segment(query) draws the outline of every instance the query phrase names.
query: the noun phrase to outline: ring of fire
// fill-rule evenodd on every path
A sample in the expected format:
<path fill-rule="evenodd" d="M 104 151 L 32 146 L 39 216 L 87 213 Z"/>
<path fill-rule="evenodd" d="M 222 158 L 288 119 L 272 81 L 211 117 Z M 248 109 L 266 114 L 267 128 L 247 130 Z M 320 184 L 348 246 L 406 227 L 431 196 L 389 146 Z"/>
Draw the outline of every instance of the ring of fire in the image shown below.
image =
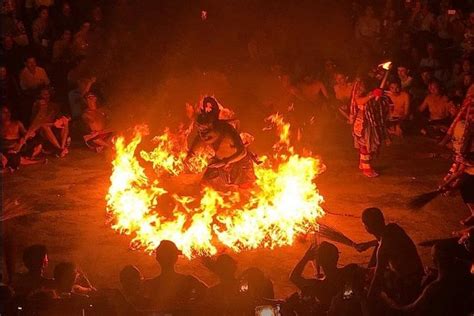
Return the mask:
<path fill-rule="evenodd" d="M 255 166 L 256 185 L 246 192 L 235 191 L 228 193 L 219 192 L 209 187 L 203 187 L 199 197 L 181 195 L 167 191 L 160 176 L 150 176 L 142 166 L 143 162 L 150 162 L 157 173 L 175 176 L 185 173 L 186 148 L 177 136 L 166 130 L 164 134 L 153 138 L 156 147 L 151 151 L 136 150 L 146 133 L 146 126 L 136 126 L 129 142 L 124 136 L 117 137 L 114 143 L 115 155 L 112 164 L 111 184 L 106 197 L 108 221 L 114 230 L 132 237 L 131 244 L 132 249 L 142 249 L 149 253 L 153 252 L 162 239 L 172 240 L 187 258 L 203 255 L 214 255 L 219 247 L 227 247 L 236 252 L 262 247 L 271 248 L 292 244 L 298 235 L 316 230 L 317 220 L 325 214 L 320 206 L 323 200 L 314 182 L 320 168 L 320 161 L 314 157 L 297 155 L 289 144 L 290 126 L 284 122 L 280 115 L 276 114 L 268 118 L 279 133 L 279 139 L 274 148 L 274 155 L 260 158 L 264 163 Z M 189 165 L 191 171 L 198 174 L 206 167 L 206 156 L 202 154 L 194 158 Z M 166 196 L 174 205 L 171 214 L 160 211 L 160 198 Z"/>

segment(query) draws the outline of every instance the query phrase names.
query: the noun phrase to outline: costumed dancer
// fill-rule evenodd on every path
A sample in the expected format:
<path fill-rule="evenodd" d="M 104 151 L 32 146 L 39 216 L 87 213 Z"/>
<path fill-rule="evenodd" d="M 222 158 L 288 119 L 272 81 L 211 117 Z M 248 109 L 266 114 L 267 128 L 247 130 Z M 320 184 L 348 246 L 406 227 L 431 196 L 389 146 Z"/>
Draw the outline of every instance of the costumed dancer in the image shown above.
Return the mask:
<path fill-rule="evenodd" d="M 350 119 L 353 125 L 354 146 L 359 150 L 359 168 L 366 177 L 376 177 L 379 175 L 373 168 L 371 164 L 373 158 L 378 152 L 383 142 L 389 139 L 386 122 L 388 117 L 390 99 L 384 95 L 382 88 L 385 84 L 388 73 L 387 71 L 379 88 L 374 89 L 371 93 L 367 93 L 365 83 L 361 80 L 357 80 L 354 84 L 351 99 L 351 114 Z"/>
<path fill-rule="evenodd" d="M 453 163 L 448 173 L 443 179 L 447 190 L 459 189 L 463 200 L 472 214 L 460 223 L 467 226 L 474 226 L 474 85 L 470 86 L 460 111 L 448 131 L 447 136 L 451 138 L 453 146 L 454 156 Z"/>
<path fill-rule="evenodd" d="M 213 149 L 214 155 L 211 159 L 203 176 L 203 183 L 211 186 L 217 189 L 226 190 L 251 187 L 255 181 L 255 176 L 253 167 L 254 157 L 246 148 L 236 128 L 226 121 L 219 119 L 220 110 L 217 101 L 212 97 L 205 97 L 202 102 L 198 110 L 195 124 L 197 128 L 198 134 L 194 139 L 189 149 L 187 159 L 191 157 L 199 147 L 208 145 Z"/>

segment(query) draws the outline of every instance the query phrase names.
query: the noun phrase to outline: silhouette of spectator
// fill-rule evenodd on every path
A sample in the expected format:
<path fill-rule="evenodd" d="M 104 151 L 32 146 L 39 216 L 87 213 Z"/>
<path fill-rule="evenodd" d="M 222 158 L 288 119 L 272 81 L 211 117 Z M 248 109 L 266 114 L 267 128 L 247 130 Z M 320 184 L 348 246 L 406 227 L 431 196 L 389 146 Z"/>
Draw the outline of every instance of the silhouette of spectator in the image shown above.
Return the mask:
<path fill-rule="evenodd" d="M 144 298 L 143 291 L 143 277 L 141 273 L 138 268 L 132 265 L 127 265 L 121 270 L 120 275 L 121 291 L 126 301 L 136 309 L 146 309 L 149 305 L 149 301 Z"/>
<path fill-rule="evenodd" d="M 319 246 L 311 245 L 302 258 L 297 264 L 291 273 L 290 279 L 302 292 L 304 296 L 316 297 L 321 302 L 321 306 L 324 310 L 328 310 L 334 296 L 344 288 L 345 280 L 348 274 L 350 267 L 337 268 L 337 265 L 339 257 L 339 252 L 337 247 L 333 244 L 326 242 L 322 242 Z M 321 267 L 324 272 L 325 279 L 307 278 L 302 275 L 305 267 L 311 260 L 315 260 Z"/>
<path fill-rule="evenodd" d="M 161 274 L 153 279 L 144 280 L 144 285 L 145 297 L 149 298 L 153 307 L 163 311 L 174 310 L 187 307 L 191 303 L 199 301 L 204 297 L 207 287 L 204 283 L 193 276 L 179 273 L 175 271 L 175 265 L 181 252 L 172 241 L 166 240 L 162 240 L 156 250 L 156 259 L 161 268 Z"/>
<path fill-rule="evenodd" d="M 206 301 L 211 305 L 212 309 L 219 311 L 221 313 L 227 313 L 234 309 L 239 308 L 240 289 L 238 280 L 235 275 L 237 268 L 237 263 L 233 258 L 226 254 L 222 254 L 214 261 L 208 258 L 204 260 L 204 265 L 211 271 L 216 274 L 219 279 L 219 283 L 209 288 L 207 292 Z"/>
<path fill-rule="evenodd" d="M 393 282 L 393 286 L 391 290 L 391 297 L 402 303 L 410 303 L 419 295 L 421 282 L 424 274 L 422 263 L 417 251 L 416 247 L 412 240 L 398 224 L 393 223 L 385 224 L 384 216 L 381 210 L 377 208 L 366 208 L 362 214 L 362 220 L 367 232 L 375 236 L 377 240 L 359 244 L 355 246 L 358 251 L 364 251 L 371 247 L 375 247 L 376 260 L 375 273 L 370 286 L 368 295 L 369 299 L 374 298 L 376 294 L 380 292 L 384 284 L 384 276 L 389 275 Z"/>
<path fill-rule="evenodd" d="M 473 287 L 472 278 L 469 274 L 459 272 L 459 265 L 457 261 L 459 261 L 457 245 L 449 240 L 445 240 L 434 245 L 432 249 L 432 255 L 433 261 L 438 271 L 438 275 L 436 280 L 426 286 L 421 295 L 410 304 L 404 305 L 399 304 L 385 294 L 382 295 L 383 299 L 391 308 L 406 312 L 417 312 L 417 315 L 468 315 L 471 311 L 469 305 L 469 299 L 472 294 Z"/>
<path fill-rule="evenodd" d="M 54 284 L 53 280 L 48 278 L 44 277 L 44 272 L 48 265 L 47 249 L 44 245 L 36 244 L 26 248 L 23 253 L 23 261 L 24 265 L 27 269 L 27 273 L 20 274 L 14 277 L 12 286 L 17 296 L 26 296 L 35 290 L 52 288 Z"/>

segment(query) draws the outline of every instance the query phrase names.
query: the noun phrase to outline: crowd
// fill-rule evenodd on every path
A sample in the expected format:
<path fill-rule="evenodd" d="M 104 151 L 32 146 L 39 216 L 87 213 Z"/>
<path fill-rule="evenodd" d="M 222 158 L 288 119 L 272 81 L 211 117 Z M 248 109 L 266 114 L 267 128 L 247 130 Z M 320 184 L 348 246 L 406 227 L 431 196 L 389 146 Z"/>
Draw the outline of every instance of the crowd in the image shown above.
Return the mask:
<path fill-rule="evenodd" d="M 45 163 L 47 154 L 63 158 L 68 154 L 72 134 L 79 138 L 83 137 L 90 148 L 100 151 L 110 145 L 111 132 L 106 127 L 108 114 L 95 79 L 82 65 L 89 54 L 102 42 L 104 34 L 104 20 L 101 6 L 95 5 L 74 6 L 69 2 L 63 1 L 55 5 L 52 1 L 1 1 L 1 34 L 2 46 L 0 52 L 1 94 L 0 101 L 2 109 L 2 144 L 1 149 L 2 169 L 17 170 L 21 164 Z"/>
<path fill-rule="evenodd" d="M 119 289 L 96 289 L 77 265 L 72 262 L 60 262 L 53 268 L 53 278 L 47 278 L 48 255 L 46 247 L 38 244 L 27 247 L 23 253 L 23 262 L 27 272 L 14 275 L 8 285 L 1 285 L 1 315 L 267 315 L 397 315 L 401 311 L 414 315 L 470 315 L 474 310 L 473 278 L 471 272 L 474 255 L 474 229 L 464 232 L 460 237 L 436 241 L 432 248 L 434 268 L 424 268 L 414 242 L 401 226 L 395 223 L 386 223 L 382 211 L 377 208 L 368 208 L 362 212 L 362 222 L 366 229 L 376 239 L 352 245 L 359 252 L 374 248 L 368 267 L 352 263 L 342 267 L 338 266 L 339 250 L 335 244 L 325 241 L 319 243 L 313 242 L 291 272 L 289 279 L 299 290 L 285 299 L 275 299 L 272 281 L 257 267 L 240 268 L 237 261 L 228 254 L 220 254 L 216 258 L 202 257 L 202 264 L 218 278 L 217 284 L 209 286 L 194 276 L 180 273 L 175 267 L 181 252 L 172 241 L 162 240 L 154 253 L 161 272 L 157 277 L 145 278 L 136 266 L 130 265 L 123 267 L 118 277 L 121 285 Z M 303 272 L 310 262 L 313 269 L 313 275 L 309 276 Z M 237 275 L 238 268 L 243 271 Z"/>
<path fill-rule="evenodd" d="M 338 267 L 339 249 L 328 241 L 312 245 L 290 273 L 290 280 L 300 291 L 285 299 L 275 299 L 272 283 L 258 267 L 250 267 L 237 277 L 238 262 L 229 255 L 203 259 L 203 264 L 218 277 L 219 283 L 210 287 L 196 277 L 179 273 L 174 269 L 180 253 L 173 241 L 163 240 L 156 250 L 156 259 L 161 268 L 161 275 L 146 280 L 136 266 L 125 266 L 119 275 L 121 289 L 96 289 L 73 262 L 61 262 L 54 267 L 53 279 L 44 275 L 49 259 L 44 245 L 33 245 L 24 250 L 23 261 L 27 272 L 15 276 L 1 287 L 1 315 L 55 315 L 80 314 L 117 315 L 196 314 L 236 315 L 258 313 L 262 315 L 397 315 L 402 312 L 420 315 L 467 315 L 473 311 L 473 293 L 471 268 L 473 262 L 474 188 L 473 143 L 474 97 L 474 9 L 472 1 L 387 0 L 373 7 L 369 1 L 353 1 L 350 7 L 353 33 L 347 47 L 353 52 L 351 65 L 336 56 L 323 56 L 321 67 L 305 67 L 312 63 L 282 51 L 276 33 L 264 28 L 246 39 L 245 62 L 265 67 L 277 79 L 288 97 L 284 104 L 308 105 L 336 120 L 351 123 L 360 155 L 359 167 L 367 177 L 377 176 L 371 161 L 381 142 L 400 141 L 417 134 L 445 145 L 446 135 L 451 136 L 456 159 L 441 189 L 447 191 L 460 184 L 462 198 L 473 214 L 462 222 L 468 227 L 459 237 L 434 243 L 432 250 L 434 269 L 425 270 L 412 240 L 398 224 L 385 222 L 382 212 L 374 207 L 363 211 L 362 219 L 367 232 L 376 238 L 371 241 L 352 245 L 360 252 L 375 248 L 368 268 L 355 264 Z M 100 82 L 85 65 L 88 58 L 97 51 L 108 31 L 107 10 L 113 7 L 113 1 L 98 4 L 88 0 L 80 4 L 66 1 L 20 1 L 6 0 L 1 3 L 0 95 L 2 140 L 1 145 L 2 169 L 14 171 L 22 165 L 44 163 L 50 154 L 62 159 L 69 153 L 71 141 L 79 140 L 98 153 L 110 146 L 113 133 L 108 124 L 109 110 Z M 373 151 L 362 139 L 365 121 L 357 115 L 371 100 L 387 98 L 387 130 Z M 303 276 L 303 270 L 310 261 L 315 268 L 314 279 Z M 388 70 L 377 66 L 388 59 L 392 62 Z"/>

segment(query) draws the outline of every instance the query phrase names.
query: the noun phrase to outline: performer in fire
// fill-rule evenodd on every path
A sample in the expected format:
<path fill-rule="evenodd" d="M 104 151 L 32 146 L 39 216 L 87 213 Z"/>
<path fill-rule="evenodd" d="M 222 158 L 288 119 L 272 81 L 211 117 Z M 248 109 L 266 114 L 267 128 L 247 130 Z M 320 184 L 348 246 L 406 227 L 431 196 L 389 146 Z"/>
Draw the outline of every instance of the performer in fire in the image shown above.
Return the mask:
<path fill-rule="evenodd" d="M 236 128 L 224 120 L 219 119 L 220 110 L 217 101 L 212 97 L 205 97 L 202 102 L 199 108 L 195 124 L 197 128 L 198 134 L 194 139 L 189 149 L 187 159 L 191 157 L 200 146 L 211 146 L 215 154 L 211 159 L 203 177 L 203 183 L 211 186 L 217 189 L 224 190 L 243 188 L 247 188 L 253 185 L 255 178 L 253 166 L 254 161 L 252 154 L 248 152 Z"/>
<path fill-rule="evenodd" d="M 453 163 L 440 188 L 449 191 L 459 187 L 460 192 L 464 202 L 469 208 L 471 215 L 460 222 L 467 226 L 474 226 L 474 83 L 469 89 L 460 111 L 447 132 L 447 137 L 451 138 L 454 152 Z"/>
<path fill-rule="evenodd" d="M 388 117 L 390 99 L 384 95 L 383 88 L 387 79 L 388 73 L 387 67 L 385 75 L 380 86 L 369 93 L 366 92 L 366 83 L 360 79 L 355 82 L 351 98 L 351 114 L 350 119 L 353 125 L 353 134 L 355 147 L 359 150 L 360 161 L 359 166 L 365 176 L 370 177 L 376 177 L 379 175 L 372 167 L 371 163 L 373 158 L 378 152 L 383 142 L 389 140 L 388 135 L 386 122 Z"/>

